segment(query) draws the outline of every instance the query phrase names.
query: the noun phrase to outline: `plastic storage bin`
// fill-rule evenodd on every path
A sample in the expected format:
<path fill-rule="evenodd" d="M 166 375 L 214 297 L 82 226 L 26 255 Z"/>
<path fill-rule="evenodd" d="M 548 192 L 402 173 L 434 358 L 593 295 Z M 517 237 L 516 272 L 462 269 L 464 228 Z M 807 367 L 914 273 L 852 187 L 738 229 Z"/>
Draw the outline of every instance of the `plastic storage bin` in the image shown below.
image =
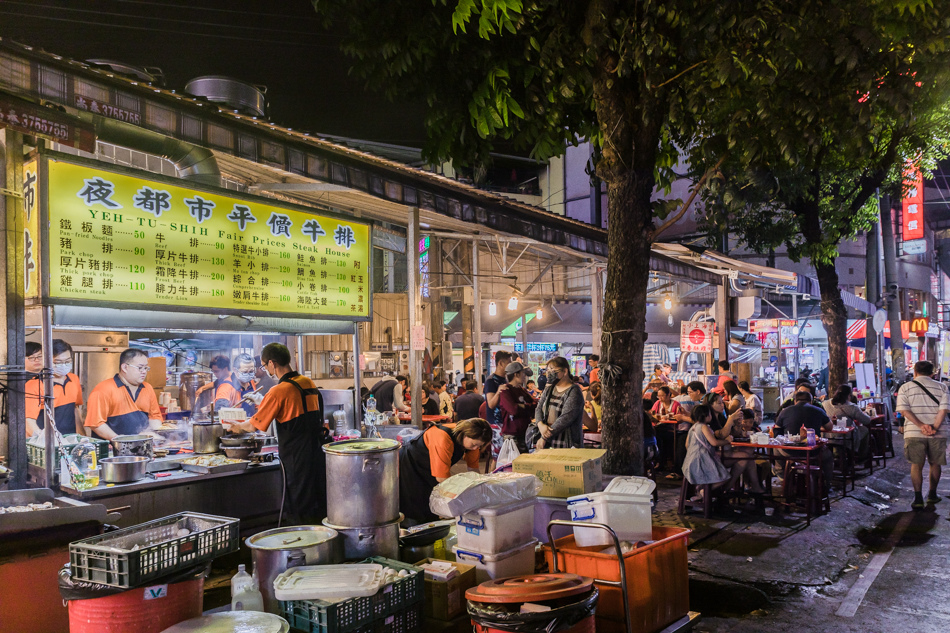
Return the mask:
<path fill-rule="evenodd" d="M 460 516 L 457 525 L 458 548 L 480 553 L 495 554 L 511 550 L 525 544 L 533 538 L 532 534 L 534 521 L 535 498 L 485 508 Z"/>
<path fill-rule="evenodd" d="M 543 497 L 537 497 L 534 514 L 534 520 L 533 537 L 544 543 L 548 543 L 547 529 L 548 523 L 553 520 L 571 520 L 571 514 L 567 507 L 567 499 L 563 498 Z M 552 533 L 554 538 L 559 538 L 571 533 L 571 528 L 562 526 L 554 526 Z"/>
<path fill-rule="evenodd" d="M 602 492 L 576 496 L 567 499 L 567 506 L 570 511 L 572 521 L 606 524 L 613 529 L 621 540 L 631 542 L 652 540 L 652 496 L 621 494 Z M 613 542 L 608 532 L 603 529 L 574 527 L 573 532 L 578 546 L 583 547 L 611 545 Z"/>
<path fill-rule="evenodd" d="M 654 526 L 652 532 L 654 542 L 626 553 L 623 558 L 627 576 L 630 612 L 634 633 L 654 633 L 686 615 L 689 610 L 687 543 L 691 529 Z M 620 582 L 620 563 L 613 547 L 604 553 L 601 547 L 583 548 L 577 546 L 572 535 L 556 540 L 559 571 L 609 581 Z M 622 590 L 618 587 L 599 585 L 600 597 L 596 613 L 597 633 L 625 633 Z M 553 555 L 549 545 L 544 545 L 543 549 L 549 568 L 553 570 Z"/>
<path fill-rule="evenodd" d="M 533 574 L 535 570 L 535 550 L 538 541 L 532 538 L 529 542 L 514 549 L 494 554 L 476 552 L 462 549 L 457 546 L 452 548 L 458 561 L 474 565 L 476 574 L 476 582 L 481 583 L 491 579 Z"/>

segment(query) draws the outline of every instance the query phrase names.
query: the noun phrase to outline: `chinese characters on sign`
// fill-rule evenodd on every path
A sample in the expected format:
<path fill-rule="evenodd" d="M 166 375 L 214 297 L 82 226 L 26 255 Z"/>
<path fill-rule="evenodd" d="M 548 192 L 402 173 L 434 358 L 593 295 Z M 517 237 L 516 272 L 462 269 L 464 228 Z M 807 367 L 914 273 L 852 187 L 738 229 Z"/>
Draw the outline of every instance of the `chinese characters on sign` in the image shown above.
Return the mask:
<path fill-rule="evenodd" d="M 924 215 L 923 211 L 924 201 L 924 187 L 923 176 L 920 170 L 915 167 L 911 167 L 904 174 L 906 191 L 902 203 L 902 239 L 905 243 L 911 241 L 924 239 Z"/>
<path fill-rule="evenodd" d="M 7 95 L 1 95 L 0 100 L 0 128 L 6 127 L 23 133 L 42 137 L 66 145 L 90 152 L 95 152 L 95 134 L 89 125 L 72 116 Z"/>
<path fill-rule="evenodd" d="M 430 293 L 429 258 L 430 236 L 424 236 L 419 241 L 418 247 L 419 249 L 419 264 L 420 282 L 419 284 L 421 297 L 429 299 Z"/>
<path fill-rule="evenodd" d="M 683 321 L 681 324 L 681 338 L 680 345 L 682 353 L 711 353 L 713 348 L 713 332 L 714 324 L 711 322 L 693 322 Z"/>
<path fill-rule="evenodd" d="M 50 297 L 80 301 L 173 306 L 209 310 L 230 310 L 360 318 L 370 316 L 370 227 L 365 224 L 268 205 L 50 159 L 48 163 Z"/>
<path fill-rule="evenodd" d="M 24 164 L 23 194 L 24 232 L 24 293 L 26 298 L 34 298 L 39 296 L 39 285 L 37 267 L 37 247 L 36 242 L 39 231 L 38 182 L 37 160 L 30 160 Z"/>

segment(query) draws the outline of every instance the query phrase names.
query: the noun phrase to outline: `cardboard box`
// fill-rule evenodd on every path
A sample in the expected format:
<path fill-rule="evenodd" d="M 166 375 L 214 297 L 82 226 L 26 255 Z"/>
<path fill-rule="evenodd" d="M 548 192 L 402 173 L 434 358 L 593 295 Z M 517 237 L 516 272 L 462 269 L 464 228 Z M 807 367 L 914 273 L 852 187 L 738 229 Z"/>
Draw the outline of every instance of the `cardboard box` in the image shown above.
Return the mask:
<path fill-rule="evenodd" d="M 458 617 L 466 611 L 466 603 L 465 592 L 476 585 L 475 566 L 456 562 L 449 561 L 459 572 L 458 576 L 448 581 L 436 581 L 425 578 L 425 617 L 434 619 L 448 621 Z M 420 566 L 435 559 L 427 559 L 414 564 Z"/>
<path fill-rule="evenodd" d="M 601 490 L 603 474 L 602 469 L 602 458 L 606 451 L 601 449 L 547 449 L 518 456 L 513 463 L 513 472 L 533 474 L 541 480 L 543 487 L 538 496 L 564 498 Z"/>

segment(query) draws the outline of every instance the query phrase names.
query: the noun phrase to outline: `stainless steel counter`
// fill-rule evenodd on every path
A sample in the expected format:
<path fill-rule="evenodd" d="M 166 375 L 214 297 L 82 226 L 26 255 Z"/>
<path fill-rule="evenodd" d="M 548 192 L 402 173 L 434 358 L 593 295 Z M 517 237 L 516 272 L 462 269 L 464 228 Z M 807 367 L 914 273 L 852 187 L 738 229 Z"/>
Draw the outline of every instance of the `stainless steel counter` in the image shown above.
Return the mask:
<path fill-rule="evenodd" d="M 61 494 L 84 501 L 97 500 L 111 510 L 121 511 L 121 519 L 116 523 L 121 527 L 127 527 L 183 511 L 194 511 L 241 519 L 241 531 L 276 525 L 280 505 L 283 482 L 279 459 L 272 462 L 250 467 L 244 471 L 213 474 L 203 474 L 180 470 L 168 471 L 171 476 L 154 479 L 148 478 L 126 484 L 103 484 L 84 492 L 61 486 Z"/>

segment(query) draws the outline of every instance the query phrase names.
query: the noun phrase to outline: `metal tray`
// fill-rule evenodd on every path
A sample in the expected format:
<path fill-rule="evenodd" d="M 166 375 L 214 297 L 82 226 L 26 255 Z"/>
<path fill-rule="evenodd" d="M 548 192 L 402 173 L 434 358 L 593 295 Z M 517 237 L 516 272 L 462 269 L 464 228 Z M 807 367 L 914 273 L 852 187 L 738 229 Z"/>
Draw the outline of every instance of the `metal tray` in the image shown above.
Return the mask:
<path fill-rule="evenodd" d="M 186 471 L 207 474 L 214 474 L 218 473 L 243 471 L 249 466 L 250 462 L 246 460 L 239 460 L 235 463 L 230 463 L 217 466 L 203 466 L 181 462 L 181 468 Z"/>

